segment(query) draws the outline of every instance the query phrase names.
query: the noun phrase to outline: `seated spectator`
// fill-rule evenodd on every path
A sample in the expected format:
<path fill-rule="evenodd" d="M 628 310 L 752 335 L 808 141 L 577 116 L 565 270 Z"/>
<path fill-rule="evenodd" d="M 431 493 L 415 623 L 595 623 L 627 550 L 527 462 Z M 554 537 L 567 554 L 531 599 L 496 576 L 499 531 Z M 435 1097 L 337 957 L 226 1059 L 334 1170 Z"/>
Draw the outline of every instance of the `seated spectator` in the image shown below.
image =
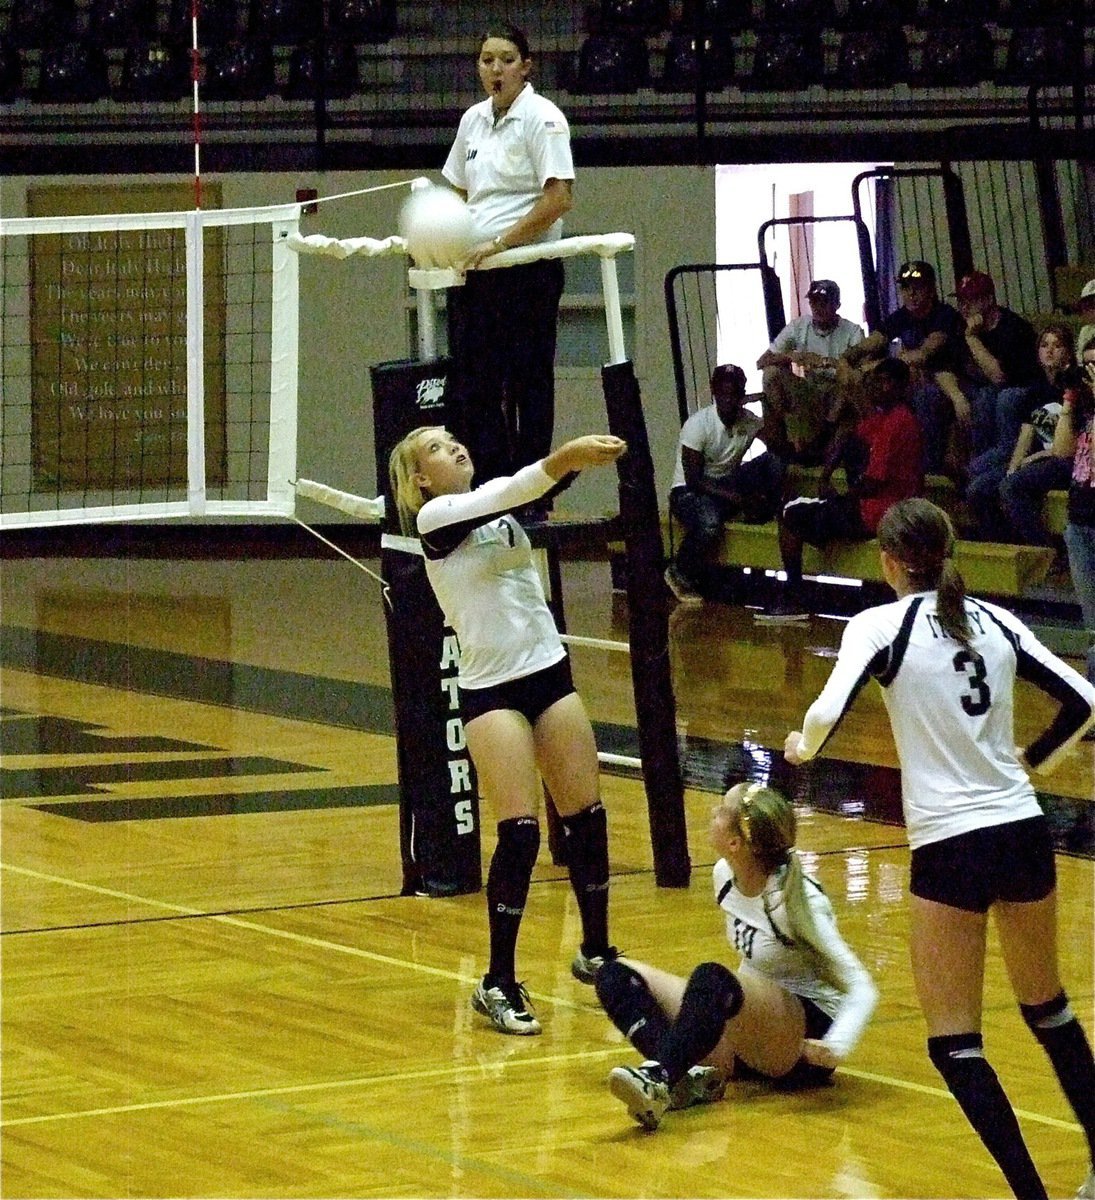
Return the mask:
<path fill-rule="evenodd" d="M 896 357 L 907 364 L 912 372 L 908 401 L 922 433 L 925 470 L 941 472 L 948 460 L 948 442 L 957 416 L 952 397 L 944 392 L 937 379 L 938 372 L 956 372 L 965 325 L 958 311 L 938 298 L 935 269 L 927 262 L 915 260 L 905 263 L 899 270 L 896 281 L 901 305 L 883 319 L 879 328 L 845 356 L 854 364 L 885 354 L 890 343 L 897 342 Z M 952 454 L 950 469 L 953 475 L 959 469 Z"/>
<path fill-rule="evenodd" d="M 763 623 L 779 624 L 806 619 L 809 615 L 803 599 L 802 566 L 804 544 L 822 547 L 839 540 L 853 541 L 873 538 L 883 514 L 896 502 L 921 493 L 923 485 L 922 440 L 918 423 L 906 403 L 911 368 L 899 359 L 883 359 L 866 377 L 866 391 L 872 409 L 861 419 L 847 443 L 844 464 L 848 479 L 848 492 L 813 498 L 798 497 L 785 505 L 779 519 L 780 550 L 787 581 L 781 599 L 754 618 Z"/>
<path fill-rule="evenodd" d="M 1081 607 L 1084 624 L 1090 643 L 1087 653 L 1087 679 L 1095 683 L 1095 351 L 1090 342 L 1084 342 L 1084 365 L 1066 379 L 1061 414 L 1055 432 L 1053 452 L 1071 464 L 1071 477 L 1068 496 L 1068 521 L 1064 534 L 1073 585 Z"/>
<path fill-rule="evenodd" d="M 959 409 L 964 403 L 970 412 L 970 455 L 977 456 L 992 448 L 1003 446 L 1007 455 L 1013 446 L 1025 413 L 1029 411 L 1028 392 L 1039 380 L 1035 331 L 1030 322 L 1013 311 L 997 303 L 995 285 L 990 275 L 975 271 L 963 276 L 956 287 L 957 307 L 965 322 L 964 347 L 956 379 L 945 375 L 939 381 Z M 959 394 L 957 401 L 953 400 L 955 388 Z"/>
<path fill-rule="evenodd" d="M 1069 463 L 1053 455 L 1052 446 L 1055 428 L 1060 415 L 1065 373 L 1076 362 L 1071 328 L 1062 322 L 1045 325 L 1039 337 L 1037 353 L 1043 379 L 1028 393 L 1029 409 L 1005 463 L 1002 446 L 991 449 L 971 463 L 968 497 L 971 516 L 975 522 L 975 533 L 992 539 L 1036 545 L 1050 545 L 1050 538 L 1042 519 L 1042 506 L 1048 491 L 1067 488 L 1070 475 Z"/>
<path fill-rule="evenodd" d="M 812 282 L 806 294 L 810 315 L 797 317 L 783 328 L 756 364 L 763 372 L 763 409 L 772 440 L 767 441 L 768 448 L 786 461 L 814 466 L 822 462 L 837 428 L 850 414 L 838 387 L 837 366 L 847 350 L 863 341 L 863 331 L 858 325 L 839 316 L 840 288 L 833 280 L 821 279 Z"/>
<path fill-rule="evenodd" d="M 1077 336 L 1077 344 L 1084 343 L 1091 337 L 1095 336 L 1095 278 L 1087 281 L 1082 287 L 1079 300 L 1076 306 L 1076 312 L 1084 323 Z"/>
<path fill-rule="evenodd" d="M 758 523 L 772 519 L 782 498 L 784 462 L 767 450 L 745 461 L 746 453 L 764 426 L 762 418 L 746 409 L 746 383 L 744 371 L 734 364 L 716 365 L 711 377 L 712 404 L 691 415 L 681 428 L 676 465 L 669 498 L 670 512 L 685 530 L 675 561 L 666 571 L 666 583 L 680 602 L 697 602 L 708 570 L 708 559 L 726 520 L 737 519 Z"/>

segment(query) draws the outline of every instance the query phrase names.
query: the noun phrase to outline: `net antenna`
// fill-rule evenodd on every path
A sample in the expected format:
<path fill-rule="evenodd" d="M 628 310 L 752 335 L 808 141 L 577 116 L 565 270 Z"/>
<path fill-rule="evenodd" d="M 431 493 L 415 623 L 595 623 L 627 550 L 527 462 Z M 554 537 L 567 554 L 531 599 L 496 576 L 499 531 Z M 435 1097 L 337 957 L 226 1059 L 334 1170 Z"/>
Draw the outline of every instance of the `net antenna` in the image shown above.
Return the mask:
<path fill-rule="evenodd" d="M 201 134 L 200 82 L 201 72 L 201 56 L 199 38 L 199 24 L 200 0 L 191 0 L 190 10 L 191 28 L 192 119 L 194 158 L 194 183 L 195 209 L 202 209 L 201 170 L 200 158 Z"/>

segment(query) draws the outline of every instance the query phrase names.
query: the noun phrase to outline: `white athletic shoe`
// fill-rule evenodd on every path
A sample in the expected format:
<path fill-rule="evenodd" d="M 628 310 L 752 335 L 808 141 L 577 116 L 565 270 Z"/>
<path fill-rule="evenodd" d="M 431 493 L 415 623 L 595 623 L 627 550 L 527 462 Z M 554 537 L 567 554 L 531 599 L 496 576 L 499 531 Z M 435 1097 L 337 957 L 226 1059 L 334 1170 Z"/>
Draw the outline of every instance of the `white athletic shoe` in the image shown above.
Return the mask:
<path fill-rule="evenodd" d="M 487 988 L 482 981 L 473 992 L 470 1002 L 473 1010 L 488 1018 L 494 1027 L 504 1033 L 524 1036 L 541 1034 L 542 1027 L 532 1012 L 526 988 L 522 983 L 514 983 L 508 992 L 501 987 L 495 986 Z"/>
<path fill-rule="evenodd" d="M 670 1105 L 670 1093 L 664 1070 L 658 1063 L 647 1061 L 637 1068 L 627 1067 L 613 1067 L 609 1077 L 609 1087 L 612 1094 L 626 1105 L 631 1116 L 645 1129 L 652 1131 L 657 1129 L 664 1114 Z"/>
<path fill-rule="evenodd" d="M 1076 1200 L 1095 1200 L 1095 1169 L 1092 1169 L 1088 1174 L 1086 1179 L 1079 1189 L 1076 1194 Z"/>
<path fill-rule="evenodd" d="M 671 1090 L 668 1109 L 675 1110 L 721 1101 L 724 1097 L 727 1089 L 727 1079 L 714 1067 L 698 1065 L 691 1068 L 687 1073 Z"/>
<path fill-rule="evenodd" d="M 671 565 L 665 571 L 664 578 L 666 583 L 676 600 L 683 605 L 690 606 L 697 606 L 703 603 L 703 598 L 689 580 L 679 572 L 675 566 Z"/>
<path fill-rule="evenodd" d="M 614 947 L 610 947 L 603 955 L 585 955 L 580 948 L 572 961 L 571 968 L 572 975 L 580 982 L 590 985 L 594 984 L 598 973 L 606 962 L 616 959 L 620 952 Z"/>

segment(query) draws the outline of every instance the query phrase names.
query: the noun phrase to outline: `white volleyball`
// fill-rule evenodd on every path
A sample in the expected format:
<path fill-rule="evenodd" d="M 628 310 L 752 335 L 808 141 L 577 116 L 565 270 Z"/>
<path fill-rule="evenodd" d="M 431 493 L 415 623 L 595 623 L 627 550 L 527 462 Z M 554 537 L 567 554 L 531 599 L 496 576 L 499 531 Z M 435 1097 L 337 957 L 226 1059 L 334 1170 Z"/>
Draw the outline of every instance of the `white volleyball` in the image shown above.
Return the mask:
<path fill-rule="evenodd" d="M 403 205 L 399 217 L 399 229 L 417 268 L 453 268 L 461 266 L 475 243 L 472 219 L 466 204 L 458 194 L 449 188 L 431 185 L 413 190 Z"/>

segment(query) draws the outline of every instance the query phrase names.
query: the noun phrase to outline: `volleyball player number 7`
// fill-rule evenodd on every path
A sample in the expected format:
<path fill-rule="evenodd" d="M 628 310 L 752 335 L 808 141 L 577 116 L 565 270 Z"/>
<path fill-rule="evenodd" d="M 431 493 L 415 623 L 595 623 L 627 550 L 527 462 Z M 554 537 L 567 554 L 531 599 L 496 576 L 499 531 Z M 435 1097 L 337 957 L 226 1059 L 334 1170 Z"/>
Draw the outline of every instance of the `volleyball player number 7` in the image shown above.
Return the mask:
<path fill-rule="evenodd" d="M 616 953 L 608 942 L 608 863 L 606 815 L 599 796 L 599 768 L 592 726 L 571 679 L 569 660 L 546 601 L 528 537 L 512 512 L 555 492 L 584 468 L 611 464 L 627 447 L 622 440 L 605 434 L 575 438 L 511 476 L 496 477 L 472 491 L 473 463 L 465 447 L 442 427 L 422 427 L 407 435 L 390 454 L 391 487 L 404 532 L 421 537 L 428 579 L 461 650 L 458 677 L 462 719 L 481 794 L 495 811 L 498 839 L 486 879 L 491 962 L 470 1003 L 502 1033 L 525 1035 L 542 1032 L 523 985 L 516 981 L 515 946 L 540 842 L 539 811 L 541 775 L 559 812 L 565 840 L 567 864 L 582 923 L 582 942 L 572 964 L 573 975 L 591 984 L 601 966 Z"/>

